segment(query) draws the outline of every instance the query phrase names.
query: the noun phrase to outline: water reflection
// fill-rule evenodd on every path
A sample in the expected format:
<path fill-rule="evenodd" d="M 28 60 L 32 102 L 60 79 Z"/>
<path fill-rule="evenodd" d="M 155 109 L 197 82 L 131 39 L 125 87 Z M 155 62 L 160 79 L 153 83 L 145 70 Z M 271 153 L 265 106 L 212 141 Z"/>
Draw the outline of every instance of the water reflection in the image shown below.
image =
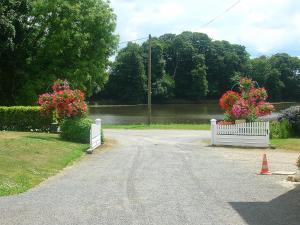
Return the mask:
<path fill-rule="evenodd" d="M 174 104 L 152 105 L 152 119 L 153 123 L 209 123 L 210 118 L 222 119 L 223 117 L 222 111 L 220 109 L 217 102 L 209 102 L 211 103 L 195 104 Z M 147 105 L 120 106 L 101 106 L 91 105 L 89 108 L 90 116 L 92 119 L 101 118 L 103 121 L 103 123 L 110 124 L 139 124 L 147 122 Z M 292 105 L 294 105 L 297 103 L 275 103 L 275 107 L 277 111 L 287 108 Z"/>

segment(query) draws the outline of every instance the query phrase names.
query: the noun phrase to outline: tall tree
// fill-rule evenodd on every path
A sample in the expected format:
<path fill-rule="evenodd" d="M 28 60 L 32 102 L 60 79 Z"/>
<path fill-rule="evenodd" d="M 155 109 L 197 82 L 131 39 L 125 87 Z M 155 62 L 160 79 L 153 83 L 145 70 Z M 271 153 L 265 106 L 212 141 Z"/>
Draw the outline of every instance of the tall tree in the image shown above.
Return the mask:
<path fill-rule="evenodd" d="M 164 52 L 163 45 L 162 41 L 156 38 L 153 38 L 151 42 L 151 57 L 152 65 L 151 63 L 152 69 L 151 75 L 152 85 L 152 95 L 154 102 L 161 101 L 169 100 L 173 98 L 174 96 L 174 90 L 175 84 L 173 79 L 167 74 L 165 69 L 166 67 L 166 61 L 163 54 Z M 144 67 L 147 68 L 148 64 L 148 60 L 149 42 L 144 42 L 142 46 L 143 52 L 144 63 Z M 146 74 L 148 77 L 148 70 L 146 70 Z"/>
<path fill-rule="evenodd" d="M 11 84 L 7 85 L 9 87 L 15 87 L 11 89 L 11 98 L 8 104 L 31 104 L 35 102 L 38 94 L 49 88 L 54 79 L 60 78 L 69 80 L 75 88 L 83 89 L 90 96 L 94 89 L 103 85 L 106 75 L 106 69 L 109 56 L 113 53 L 117 40 L 114 34 L 116 17 L 106 0 L 87 0 L 83 1 L 77 0 L 36 0 L 30 1 L 30 10 L 23 12 L 26 31 L 15 35 L 21 39 L 19 45 L 22 50 L 21 54 L 17 53 L 19 57 L 24 56 L 19 62 L 26 62 L 24 67 L 11 67 L 10 70 L 2 72 L 1 77 L 11 78 Z M 22 2 L 5 0 L 5 3 L 1 3 L 7 6 L 6 2 Z M 16 21 L 19 21 L 17 14 Z"/>
<path fill-rule="evenodd" d="M 140 46 L 136 44 L 132 43 L 128 43 L 127 47 L 123 48 L 118 54 L 113 65 L 112 69 L 106 88 L 106 95 L 110 97 L 125 103 L 140 103 L 145 100 L 146 92 L 146 78 L 144 65 L 143 63 L 142 50 Z"/>
<path fill-rule="evenodd" d="M 282 54 L 276 54 L 271 57 L 270 58 L 270 62 L 272 66 L 272 68 L 277 69 L 280 73 L 280 79 L 284 84 L 283 94 L 283 98 L 288 100 L 299 99 L 300 99 L 300 59 L 297 57 L 292 57 L 285 53 L 280 53 Z"/>
<path fill-rule="evenodd" d="M 192 99 L 202 99 L 207 96 L 208 92 L 208 84 L 206 76 L 207 76 L 206 71 L 207 67 L 205 65 L 205 59 L 203 55 L 198 55 L 195 60 L 196 60 L 196 64 L 195 69 L 194 68 L 191 72 L 192 78 L 192 83 L 190 88 L 188 92 L 188 96 Z"/>
<path fill-rule="evenodd" d="M 277 100 L 281 100 L 282 98 L 282 91 L 284 87 L 284 83 L 280 80 L 281 73 L 275 68 L 273 68 L 269 58 L 265 56 L 260 56 L 262 57 L 256 58 L 251 60 L 251 69 L 249 73 L 250 77 L 257 81 L 259 85 L 260 86 L 264 86 L 267 90 L 269 94 L 271 100 L 275 101 Z"/>
<path fill-rule="evenodd" d="M 246 50 L 244 46 L 237 45 L 233 45 L 226 41 L 213 41 L 211 47 L 206 56 L 207 76 L 208 81 L 209 85 L 209 95 L 214 98 L 218 97 L 226 90 L 230 89 L 232 85 L 232 79 L 236 73 L 245 74 L 249 71 L 250 61 L 249 55 Z"/>
<path fill-rule="evenodd" d="M 270 98 L 272 101 L 278 101 L 282 100 L 282 92 L 285 86 L 283 82 L 280 79 L 280 72 L 276 69 L 271 69 L 267 74 L 267 78 L 264 86 L 267 90 Z"/>
<path fill-rule="evenodd" d="M 5 105 L 9 105 L 14 103 L 18 97 L 18 91 L 22 88 L 26 78 L 26 61 L 29 55 L 29 53 L 26 39 L 30 33 L 29 30 L 30 23 L 28 19 L 30 15 L 30 3 L 26 0 L 4 0 L 0 2 L 0 104 Z"/>

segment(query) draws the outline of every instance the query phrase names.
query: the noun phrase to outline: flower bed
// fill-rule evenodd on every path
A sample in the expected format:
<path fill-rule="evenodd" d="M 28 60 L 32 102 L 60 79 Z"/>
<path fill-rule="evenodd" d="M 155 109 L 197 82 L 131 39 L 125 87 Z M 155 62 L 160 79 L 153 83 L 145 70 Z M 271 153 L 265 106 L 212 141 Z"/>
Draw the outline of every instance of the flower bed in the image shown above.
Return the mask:
<path fill-rule="evenodd" d="M 248 146 L 253 147 L 268 147 L 269 143 L 269 122 L 258 122 L 259 117 L 271 114 L 274 109 L 273 105 L 266 101 L 268 97 L 267 92 L 264 88 L 255 88 L 255 82 L 248 78 L 241 78 L 239 82 L 239 90 L 238 92 L 231 90 L 223 94 L 219 101 L 219 105 L 224 111 L 224 121 L 219 121 L 217 124 L 215 119 L 211 120 L 212 141 L 212 145 Z M 237 122 L 242 120 L 246 122 L 238 124 Z"/>
<path fill-rule="evenodd" d="M 255 88 L 255 82 L 248 78 L 241 78 L 239 82 L 239 92 L 234 91 L 230 90 L 223 94 L 219 101 L 220 108 L 225 111 L 224 113 L 225 121 L 229 122 L 233 122 L 236 120 L 245 120 L 248 122 L 252 122 L 257 121 L 259 117 L 269 115 L 274 110 L 274 106 L 270 103 L 266 101 L 268 97 L 267 91 L 263 88 Z"/>

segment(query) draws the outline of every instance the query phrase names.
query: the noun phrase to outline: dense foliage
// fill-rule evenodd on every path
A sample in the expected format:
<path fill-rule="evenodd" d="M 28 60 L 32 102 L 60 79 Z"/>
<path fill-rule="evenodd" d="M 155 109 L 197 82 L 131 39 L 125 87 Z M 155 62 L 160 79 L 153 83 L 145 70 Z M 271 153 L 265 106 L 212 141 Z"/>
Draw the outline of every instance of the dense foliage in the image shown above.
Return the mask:
<path fill-rule="evenodd" d="M 38 95 L 46 90 L 50 91 L 52 81 L 58 79 L 67 79 L 73 84 L 72 88 L 83 90 L 89 98 L 94 93 L 94 100 L 105 98 L 114 100 L 120 103 L 146 103 L 147 81 L 148 40 L 140 45 L 131 43 L 119 51 L 114 62 L 109 63 L 109 57 L 114 54 L 117 44 L 117 37 L 114 33 L 116 22 L 116 17 L 107 0 L 32 0 L 1 0 L 0 8 L 0 105 L 31 105 L 35 103 Z M 175 99 L 193 100 L 212 99 L 217 99 L 239 79 L 242 74 L 247 74 L 267 90 L 271 100 L 296 100 L 300 98 L 300 59 L 283 53 L 251 59 L 244 46 L 222 41 L 213 40 L 205 34 L 187 31 L 180 34 L 166 34 L 152 39 L 152 88 L 153 100 L 157 102 L 169 101 Z"/>
<path fill-rule="evenodd" d="M 114 34 L 116 17 L 106 0 L 87 0 L 83 1 L 77 0 L 35 0 L 31 1 L 27 0 L 1 0 L 0 5 L 0 100 L 0 105 L 17 105 L 34 104 L 37 99 L 37 95 L 44 91 L 49 89 L 54 79 L 67 79 L 72 83 L 74 87 L 85 91 L 89 97 L 96 90 L 102 88 L 104 83 L 107 78 L 107 72 L 108 58 L 112 55 L 117 43 L 117 38 Z"/>
<path fill-rule="evenodd" d="M 84 93 L 80 90 L 71 90 L 68 81 L 64 80 L 56 80 L 52 87 L 53 93 L 46 93 L 39 96 L 38 103 L 41 107 L 41 112 L 45 115 L 54 115 L 59 122 L 65 118 L 76 117 L 84 117 L 87 113 L 87 105 L 85 101 L 85 97 Z"/>
<path fill-rule="evenodd" d="M 300 106 L 294 106 L 280 112 L 279 121 L 282 121 L 287 120 L 289 123 L 291 127 L 293 135 L 296 136 L 300 136 Z"/>
<path fill-rule="evenodd" d="M 293 136 L 292 131 L 292 127 L 288 120 L 286 119 L 279 121 L 274 121 L 270 122 L 270 138 L 273 139 L 285 139 Z"/>
<path fill-rule="evenodd" d="M 227 90 L 231 88 L 240 77 L 244 74 L 248 74 L 250 78 L 256 80 L 260 86 L 264 86 L 268 92 L 271 100 L 296 100 L 300 98 L 300 59 L 296 57 L 292 57 L 287 54 L 277 54 L 270 57 L 262 56 L 258 58 L 250 59 L 249 55 L 244 46 L 233 44 L 226 41 L 216 41 L 211 39 L 205 34 L 194 32 L 184 32 L 178 35 L 172 34 L 166 34 L 152 40 L 152 91 L 154 101 L 163 101 L 175 99 L 198 100 L 207 99 L 217 99 Z M 97 99 L 101 98 L 112 99 L 122 103 L 130 102 L 143 103 L 147 100 L 145 97 L 147 92 L 145 74 L 147 75 L 148 48 L 149 44 L 146 40 L 142 45 L 129 43 L 128 46 L 120 50 L 112 67 L 108 83 L 105 87 L 105 91 L 95 96 Z M 128 74 L 132 74 L 136 71 L 134 76 L 137 81 L 133 83 L 131 78 L 129 79 Z M 130 54 L 139 60 L 127 60 Z M 131 54 L 133 47 L 134 46 L 135 55 Z M 127 68 L 121 70 L 120 65 Z M 143 60 L 143 67 L 141 64 L 141 57 Z M 137 92 L 133 91 L 137 88 Z"/>
<path fill-rule="evenodd" d="M 242 77 L 239 82 L 239 92 L 232 91 L 228 91 L 220 98 L 219 103 L 220 107 L 225 111 L 225 121 L 229 121 L 232 122 L 236 120 L 243 119 L 251 122 L 255 121 L 262 116 L 269 115 L 274 109 L 273 105 L 267 102 L 266 101 L 268 97 L 266 90 L 263 88 L 255 88 L 255 82 L 251 79 Z"/>
<path fill-rule="evenodd" d="M 146 80 L 145 72 L 142 55 L 142 52 L 140 48 L 137 44 L 129 43 L 128 46 L 120 51 L 112 68 L 111 74 L 107 86 L 111 90 L 107 94 L 111 97 L 119 100 L 123 102 L 137 103 L 142 102 L 145 96 Z"/>
<path fill-rule="evenodd" d="M 60 134 L 62 138 L 71 141 L 82 143 L 89 143 L 90 139 L 90 130 L 92 122 L 90 119 L 86 118 L 74 117 L 76 118 L 68 118 L 63 120 L 60 127 L 61 128 L 61 132 Z"/>
<path fill-rule="evenodd" d="M 23 131 L 37 130 L 40 131 L 48 131 L 50 128 L 50 126 L 53 121 L 53 117 L 49 116 L 44 117 L 46 116 L 41 115 L 40 111 L 40 107 L 20 106 L 16 106 L 12 107 L 0 107 L 0 130 Z"/>
<path fill-rule="evenodd" d="M 300 106 L 293 106 L 289 108 L 280 112 L 278 119 L 279 120 L 273 121 L 270 124 L 270 137 L 273 138 L 282 138 L 280 139 L 295 137 L 299 137 L 300 135 Z"/>

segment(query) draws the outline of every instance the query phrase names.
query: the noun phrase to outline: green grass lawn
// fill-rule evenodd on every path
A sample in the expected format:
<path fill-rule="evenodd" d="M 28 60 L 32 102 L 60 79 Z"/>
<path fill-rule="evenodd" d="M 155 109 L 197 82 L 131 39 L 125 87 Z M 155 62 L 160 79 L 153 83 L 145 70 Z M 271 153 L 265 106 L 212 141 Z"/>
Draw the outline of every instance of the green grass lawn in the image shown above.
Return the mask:
<path fill-rule="evenodd" d="M 300 139 L 298 138 L 290 138 L 286 139 L 270 139 L 271 145 L 273 145 L 278 149 L 290 150 L 295 151 L 299 151 L 300 153 Z"/>
<path fill-rule="evenodd" d="M 146 124 L 142 124 L 124 125 L 114 125 L 107 124 L 103 125 L 103 128 L 110 129 L 164 129 L 169 130 L 173 129 L 182 130 L 210 130 L 210 124 L 151 124 L 150 126 Z"/>
<path fill-rule="evenodd" d="M 0 132 L 0 196 L 10 195 L 23 192 L 38 184 L 50 176 L 55 174 L 73 161 L 79 158 L 88 147 L 88 144 L 79 144 L 61 140 L 56 134 L 37 133 L 17 132 Z"/>

